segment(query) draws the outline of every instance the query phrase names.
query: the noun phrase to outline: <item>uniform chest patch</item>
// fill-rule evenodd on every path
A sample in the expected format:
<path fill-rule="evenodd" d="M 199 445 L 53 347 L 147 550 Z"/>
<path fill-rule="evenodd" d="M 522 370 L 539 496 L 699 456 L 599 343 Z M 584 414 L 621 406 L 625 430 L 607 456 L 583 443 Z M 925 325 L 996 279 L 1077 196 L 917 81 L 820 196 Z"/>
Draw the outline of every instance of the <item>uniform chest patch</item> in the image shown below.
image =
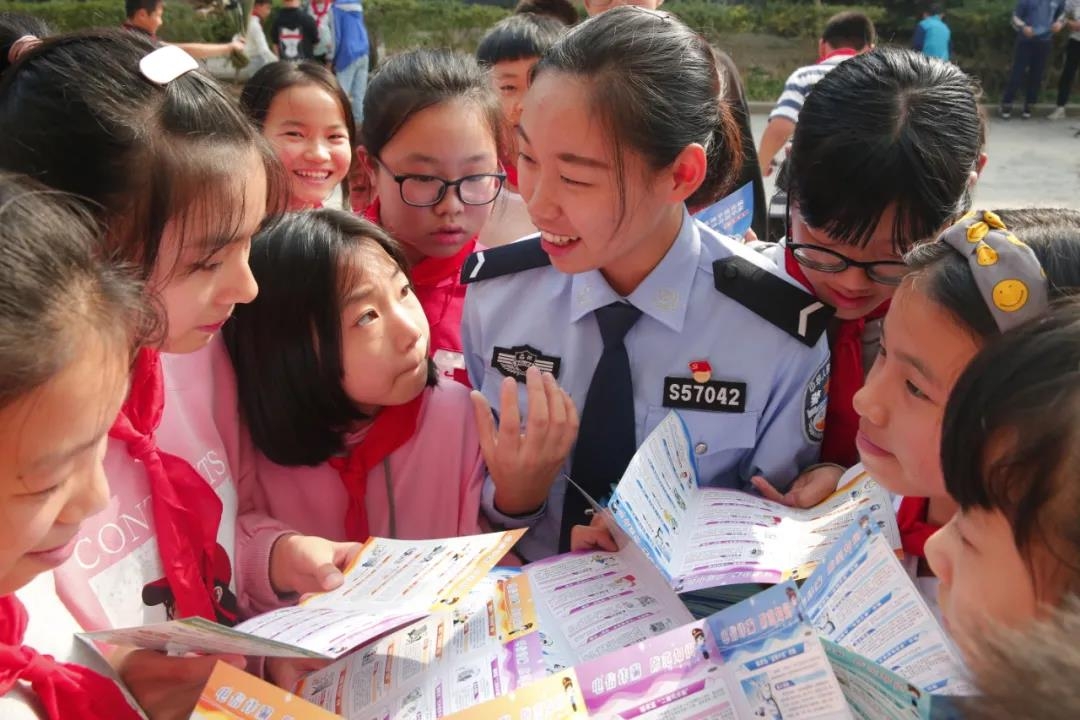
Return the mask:
<path fill-rule="evenodd" d="M 739 413 L 745 412 L 747 386 L 745 382 L 713 380 L 711 367 L 707 360 L 689 362 L 692 377 L 664 377 L 663 407 L 714 412 Z"/>
<path fill-rule="evenodd" d="M 511 377 L 524 382 L 526 372 L 529 367 L 535 367 L 540 371 L 549 373 L 558 378 L 561 362 L 561 358 L 545 355 L 540 351 L 528 345 L 521 345 L 508 348 L 496 346 L 493 350 L 491 366 L 507 377 Z"/>

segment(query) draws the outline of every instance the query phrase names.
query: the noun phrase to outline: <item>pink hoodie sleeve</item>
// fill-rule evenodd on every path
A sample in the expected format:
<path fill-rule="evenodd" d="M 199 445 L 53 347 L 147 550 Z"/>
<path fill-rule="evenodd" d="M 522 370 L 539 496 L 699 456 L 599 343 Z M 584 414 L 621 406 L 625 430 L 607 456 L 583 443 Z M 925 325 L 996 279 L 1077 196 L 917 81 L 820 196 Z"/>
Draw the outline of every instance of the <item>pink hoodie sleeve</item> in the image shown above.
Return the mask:
<path fill-rule="evenodd" d="M 245 424 L 241 421 L 234 370 L 222 342 L 215 340 L 219 345 L 214 355 L 215 403 L 214 410 L 215 420 L 222 431 L 238 497 L 234 567 L 239 609 L 242 618 L 294 603 L 296 599 L 294 595 L 278 596 L 270 582 L 270 553 L 274 543 L 293 530 L 262 513 L 266 506 L 257 477 L 255 449 Z"/>
<path fill-rule="evenodd" d="M 246 618 L 288 605 L 295 604 L 297 598 L 296 594 L 279 595 L 274 589 L 270 581 L 270 556 L 274 545 L 281 537 L 296 532 L 292 528 L 267 514 L 268 504 L 263 487 L 259 482 L 254 459 L 256 450 L 245 432 L 246 444 L 245 454 L 249 456 L 250 464 L 245 473 L 237 480 L 238 502 L 238 514 L 236 530 L 236 555 L 238 598 L 242 618 Z"/>

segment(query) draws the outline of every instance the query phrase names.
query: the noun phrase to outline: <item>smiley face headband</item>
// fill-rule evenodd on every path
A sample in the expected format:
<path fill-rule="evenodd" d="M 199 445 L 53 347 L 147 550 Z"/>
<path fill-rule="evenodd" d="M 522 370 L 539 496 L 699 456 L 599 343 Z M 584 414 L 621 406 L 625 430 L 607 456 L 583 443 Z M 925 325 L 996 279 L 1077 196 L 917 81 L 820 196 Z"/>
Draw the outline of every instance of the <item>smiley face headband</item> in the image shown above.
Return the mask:
<path fill-rule="evenodd" d="M 978 288 L 1000 331 L 1004 332 L 1034 317 L 1041 315 L 1048 307 L 1049 297 L 1046 275 L 1035 253 L 1024 243 L 1008 230 L 997 215 L 989 211 L 972 211 L 943 233 L 939 239 L 967 258 Z"/>

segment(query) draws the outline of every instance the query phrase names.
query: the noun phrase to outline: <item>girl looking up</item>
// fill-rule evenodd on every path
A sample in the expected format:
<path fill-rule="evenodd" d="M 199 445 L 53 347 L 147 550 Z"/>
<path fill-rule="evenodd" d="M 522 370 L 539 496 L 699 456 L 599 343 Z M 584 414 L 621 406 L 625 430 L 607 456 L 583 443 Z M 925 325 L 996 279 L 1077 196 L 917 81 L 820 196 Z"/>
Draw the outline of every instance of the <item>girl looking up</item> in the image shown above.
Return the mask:
<path fill-rule="evenodd" d="M 469 419 L 468 389 L 452 381 L 436 382 L 427 321 L 408 277 L 408 266 L 400 245 L 370 222 L 341 211 L 323 210 L 291 215 L 257 238 L 249 262 L 263 290 L 253 303 L 241 308 L 225 333 L 236 370 L 243 414 L 259 452 L 258 471 L 241 490 L 242 528 L 257 528 L 257 534 L 241 533 L 239 543 L 261 543 L 258 535 L 294 531 L 320 534 L 335 540 L 365 541 L 370 536 L 427 539 L 479 533 L 479 498 L 484 473 L 476 431 Z"/>

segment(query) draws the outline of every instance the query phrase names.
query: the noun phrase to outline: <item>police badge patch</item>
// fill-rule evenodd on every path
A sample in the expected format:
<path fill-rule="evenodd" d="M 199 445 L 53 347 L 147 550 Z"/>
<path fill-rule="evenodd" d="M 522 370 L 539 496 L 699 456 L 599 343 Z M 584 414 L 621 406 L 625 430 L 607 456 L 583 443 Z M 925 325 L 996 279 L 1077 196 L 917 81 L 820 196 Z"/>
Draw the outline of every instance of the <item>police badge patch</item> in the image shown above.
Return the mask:
<path fill-rule="evenodd" d="M 496 346 L 493 350 L 491 366 L 507 377 L 511 377 L 524 382 L 527 369 L 534 366 L 540 371 L 549 373 L 558 378 L 561 358 L 544 355 L 538 350 L 528 345 L 523 345 L 506 348 Z"/>
<path fill-rule="evenodd" d="M 804 405 L 804 431 L 808 440 L 816 443 L 822 441 L 825 425 L 828 396 L 828 390 L 830 374 L 829 362 L 827 360 L 815 373 L 805 390 Z"/>

